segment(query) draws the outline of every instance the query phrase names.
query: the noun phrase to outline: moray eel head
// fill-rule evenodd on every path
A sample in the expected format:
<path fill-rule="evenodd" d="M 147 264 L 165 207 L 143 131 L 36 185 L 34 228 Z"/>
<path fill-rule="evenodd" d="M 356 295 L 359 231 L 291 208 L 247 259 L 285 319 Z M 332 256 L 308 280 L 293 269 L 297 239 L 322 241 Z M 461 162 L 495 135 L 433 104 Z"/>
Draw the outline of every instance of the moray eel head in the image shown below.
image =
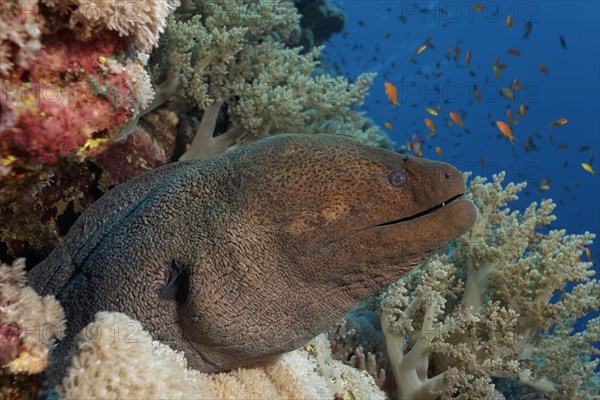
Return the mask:
<path fill-rule="evenodd" d="M 459 171 L 449 164 L 404 155 L 378 148 L 369 147 L 358 144 L 352 139 L 338 136 L 319 135 L 293 136 L 280 135 L 272 138 L 259 172 L 252 171 L 244 177 L 243 185 L 252 189 L 241 191 L 247 195 L 255 225 L 275 234 L 300 257 L 321 260 L 324 270 L 328 262 L 330 271 L 337 266 L 371 274 L 374 266 L 383 269 L 389 267 L 394 279 L 471 227 L 476 217 L 474 205 L 464 198 L 465 183 Z"/>

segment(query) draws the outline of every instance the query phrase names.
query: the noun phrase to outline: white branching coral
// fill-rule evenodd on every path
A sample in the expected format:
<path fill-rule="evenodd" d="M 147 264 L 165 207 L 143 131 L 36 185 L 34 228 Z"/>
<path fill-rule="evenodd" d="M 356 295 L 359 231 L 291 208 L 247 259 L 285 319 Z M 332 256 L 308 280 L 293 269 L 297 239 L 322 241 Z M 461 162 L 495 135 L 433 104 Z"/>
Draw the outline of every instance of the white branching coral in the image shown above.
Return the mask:
<path fill-rule="evenodd" d="M 475 178 L 471 184 L 468 195 L 478 207 L 479 217 L 472 230 L 449 245 L 446 254 L 433 256 L 421 267 L 392 285 L 381 296 L 381 322 L 400 398 L 485 398 L 494 388 L 491 378 L 510 378 L 555 398 L 588 399 L 596 395 L 594 370 L 599 362 L 592 356 L 600 352 L 592 345 L 599 340 L 600 318 L 590 320 L 584 332 L 574 332 L 574 324 L 578 319 L 600 309 L 600 284 L 593 277 L 592 263 L 580 260 L 584 249 L 592 243 L 594 234 L 567 235 L 564 230 L 548 230 L 547 226 L 556 218 L 551 214 L 555 206 L 550 200 L 532 204 L 522 212 L 509 210 L 506 206 L 526 184 L 512 184 L 502 187 L 504 176 L 502 172 L 489 183 L 483 178 Z"/>
<path fill-rule="evenodd" d="M 289 49 L 282 41 L 299 31 L 299 15 L 292 0 L 270 1 L 216 0 L 209 2 L 191 1 L 170 18 L 162 45 L 153 57 L 156 68 L 152 70 L 156 77 L 162 76 L 168 84 L 157 90 L 157 98 L 165 100 L 176 94 L 190 100 L 203 115 L 193 143 L 182 159 L 200 158 L 223 151 L 235 143 L 244 144 L 269 135 L 286 132 L 309 133 L 332 133 L 351 134 L 371 144 L 391 147 L 391 143 L 380 129 L 367 123 L 364 117 L 351 108 L 361 105 L 374 78 L 374 74 L 362 74 L 353 84 L 342 78 L 325 75 L 313 76 L 322 47 L 315 48 L 306 54 L 301 54 L 302 48 Z M 226 109 L 230 124 L 225 131 L 215 136 L 215 130 L 219 116 Z M 155 102 L 149 108 L 159 106 L 160 102 Z"/>
<path fill-rule="evenodd" d="M 324 335 L 319 336 L 304 348 L 252 366 L 218 374 L 206 374 L 187 368 L 187 362 L 183 353 L 174 351 L 167 346 L 153 340 L 149 333 L 143 329 L 140 323 L 121 313 L 100 312 L 96 316 L 95 321 L 87 326 L 78 337 L 77 349 L 67 376 L 57 390 L 63 399 L 104 398 L 187 399 L 191 398 L 214 399 L 274 398 L 281 399 L 313 398 L 384 399 L 384 395 L 376 386 L 372 378 L 365 372 L 354 369 L 332 359 L 329 344 Z"/>
<path fill-rule="evenodd" d="M 17 259 L 12 265 L 0 264 L 0 367 L 7 369 L 10 374 L 17 375 L 28 375 L 40 373 L 46 369 L 48 360 L 48 354 L 55 338 L 61 339 L 64 333 L 64 312 L 58 301 L 52 296 L 41 297 L 30 287 L 26 285 L 25 268 L 25 259 Z"/>

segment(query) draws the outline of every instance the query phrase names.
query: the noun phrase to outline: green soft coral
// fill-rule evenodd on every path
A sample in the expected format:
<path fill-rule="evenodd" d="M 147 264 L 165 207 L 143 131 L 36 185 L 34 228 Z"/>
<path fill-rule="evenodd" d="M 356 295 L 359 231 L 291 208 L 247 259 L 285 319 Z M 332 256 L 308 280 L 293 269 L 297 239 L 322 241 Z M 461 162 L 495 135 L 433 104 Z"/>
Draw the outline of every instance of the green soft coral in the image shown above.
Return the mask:
<path fill-rule="evenodd" d="M 471 231 L 448 246 L 447 254 L 432 257 L 422 267 L 391 286 L 382 294 L 381 322 L 400 398 L 483 398 L 494 389 L 491 378 L 512 378 L 554 398 L 597 398 L 595 369 L 599 361 L 592 356 L 600 352 L 592 345 L 599 340 L 600 318 L 590 319 L 584 332 L 573 332 L 576 320 L 600 309 L 600 284 L 595 280 L 592 262 L 583 262 L 580 257 L 585 247 L 590 245 L 595 236 L 590 233 L 567 235 L 564 230 L 544 230 L 556 218 L 552 215 L 555 205 L 549 200 L 532 204 L 522 212 L 509 210 L 505 205 L 516 198 L 526 184 L 509 184 L 502 188 L 504 176 L 502 172 L 489 183 L 483 178 L 474 178 L 468 194 L 478 207 L 479 217 Z M 575 287 L 568 292 L 567 285 L 574 283 Z M 557 293 L 559 299 L 551 301 Z"/>
<path fill-rule="evenodd" d="M 153 74 L 168 83 L 157 89 L 157 99 L 165 100 L 175 96 L 193 105 L 202 116 L 195 138 L 182 160 L 206 157 L 223 151 L 234 144 L 243 145 L 271 135 L 285 132 L 306 133 L 333 133 L 350 134 L 367 143 L 392 148 L 392 144 L 384 133 L 352 108 L 362 105 L 375 74 L 362 74 L 353 84 L 341 77 L 313 74 L 323 47 L 317 47 L 306 53 L 302 53 L 302 48 L 288 48 L 283 41 L 300 32 L 299 15 L 292 0 L 272 1 L 217 0 L 210 2 L 189 2 L 170 18 L 162 44 L 157 53 L 153 54 Z M 218 120 L 226 111 L 228 119 L 227 128 L 215 135 Z M 161 105 L 159 100 L 148 109 Z"/>

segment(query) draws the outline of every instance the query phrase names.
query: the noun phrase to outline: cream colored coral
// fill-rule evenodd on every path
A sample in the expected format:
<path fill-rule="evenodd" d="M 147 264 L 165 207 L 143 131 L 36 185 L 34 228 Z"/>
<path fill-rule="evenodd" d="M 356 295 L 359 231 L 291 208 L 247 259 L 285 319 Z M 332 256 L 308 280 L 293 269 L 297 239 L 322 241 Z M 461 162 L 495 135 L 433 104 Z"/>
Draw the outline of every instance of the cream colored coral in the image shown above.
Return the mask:
<path fill-rule="evenodd" d="M 62 16 L 68 16 L 69 28 L 75 32 L 80 39 L 86 39 L 104 30 L 116 31 L 122 36 L 131 38 L 133 45 L 141 51 L 150 51 L 158 42 L 159 36 L 164 30 L 167 17 L 173 10 L 179 6 L 179 0 L 149 0 L 139 1 L 117 0 L 40 0 L 46 7 Z"/>
<path fill-rule="evenodd" d="M 505 175 L 501 172 L 488 184 L 484 178 L 474 178 L 467 195 L 478 206 L 479 216 L 472 230 L 449 245 L 446 255 L 434 255 L 422 266 L 389 287 L 382 295 L 381 322 L 400 398 L 484 398 L 493 388 L 491 377 L 515 379 L 553 398 L 591 398 L 594 370 L 599 363 L 591 357 L 599 351 L 592 346 L 600 331 L 600 318 L 592 319 L 584 332 L 575 333 L 573 329 L 576 320 L 600 309 L 600 284 L 591 278 L 594 273 L 591 263 L 579 259 L 585 247 L 591 245 L 594 235 L 588 232 L 578 235 L 567 235 L 564 230 L 552 230 L 543 234 L 541 229 L 556 219 L 552 214 L 555 205 L 549 200 L 532 204 L 522 212 L 512 211 L 505 206 L 516 197 L 526 184 L 502 184 Z M 572 290 L 566 290 L 569 283 L 577 283 Z M 552 296 L 558 293 L 558 300 L 551 302 Z"/>
<path fill-rule="evenodd" d="M 140 323 L 131 319 L 124 314 L 101 312 L 96 315 L 96 319 L 81 332 L 77 341 L 76 354 L 68 371 L 68 375 L 57 389 L 58 393 L 66 399 L 97 398 L 185 398 L 193 395 L 199 398 L 211 398 L 211 393 L 207 387 L 207 382 L 199 373 L 186 369 L 186 363 L 183 357 L 162 345 L 155 343 L 149 334 L 141 327 Z"/>
<path fill-rule="evenodd" d="M 64 331 L 64 314 L 62 308 L 56 299 L 52 296 L 41 297 L 30 287 L 26 286 L 25 265 L 25 259 L 16 259 L 12 266 L 0 264 L 0 320 L 3 325 L 15 326 L 20 333 L 22 344 L 19 356 L 5 365 L 11 374 L 34 374 L 42 372 L 47 367 L 48 355 L 49 350 L 53 343 L 55 338 L 62 338 Z"/>
<path fill-rule="evenodd" d="M 79 336 L 76 354 L 68 371 L 68 375 L 56 390 L 64 399 L 93 398 L 135 398 L 228 399 L 270 398 L 285 399 L 312 398 L 326 398 L 333 399 L 336 393 L 341 395 L 350 393 L 357 399 L 384 399 L 383 393 L 379 391 L 371 377 L 363 371 L 359 371 L 331 359 L 331 352 L 326 337 L 320 336 L 304 349 L 284 354 L 278 358 L 229 372 L 210 375 L 188 369 L 183 354 L 174 351 L 165 345 L 155 342 L 139 323 L 120 313 L 97 313 L 95 322 L 86 327 Z"/>
<path fill-rule="evenodd" d="M 207 157 L 222 151 L 233 145 L 243 145 L 270 135 L 282 133 L 334 133 L 351 135 L 369 144 L 393 147 L 386 135 L 352 107 L 362 105 L 375 74 L 362 74 L 353 84 L 341 77 L 313 74 L 323 47 L 319 47 L 301 55 L 302 48 L 289 49 L 281 39 L 288 37 L 299 30 L 299 15 L 292 0 L 270 1 L 216 0 L 209 2 L 192 2 L 192 8 L 173 15 L 169 20 L 165 35 L 165 47 L 160 50 L 162 57 L 153 71 L 156 77 L 166 75 L 166 80 L 178 81 L 178 95 L 192 101 L 202 114 L 200 126 L 190 147 L 180 160 L 186 160 Z M 213 137 L 219 116 L 226 108 L 230 125 L 225 132 Z M 193 17 L 182 17 L 190 13 Z"/>
<path fill-rule="evenodd" d="M 26 67 L 30 61 L 34 58 L 35 54 L 42 46 L 41 41 L 41 18 L 37 8 L 37 0 L 3 0 L 0 3 L 1 8 L 0 35 L 0 76 L 9 74 L 15 66 L 22 67 Z"/>

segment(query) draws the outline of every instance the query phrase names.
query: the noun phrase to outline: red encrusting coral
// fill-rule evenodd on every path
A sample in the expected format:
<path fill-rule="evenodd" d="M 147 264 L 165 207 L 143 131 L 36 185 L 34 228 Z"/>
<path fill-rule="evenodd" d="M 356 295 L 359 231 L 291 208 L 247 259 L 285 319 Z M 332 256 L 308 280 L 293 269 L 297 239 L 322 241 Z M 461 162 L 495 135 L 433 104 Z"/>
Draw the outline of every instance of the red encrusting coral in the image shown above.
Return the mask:
<path fill-rule="evenodd" d="M 115 63 L 109 66 L 109 60 L 124 60 L 128 42 L 113 32 L 106 32 L 84 42 L 75 41 L 67 31 L 44 39 L 44 46 L 26 68 L 17 69 L 5 82 L 2 97 L 2 110 L 10 116 L 3 124 L 3 128 L 0 132 L 0 158 L 13 160 L 18 164 L 28 165 L 38 163 L 49 165 L 57 163 L 62 157 L 75 156 L 85 158 L 91 150 L 98 153 L 108 140 L 119 132 L 139 108 L 140 99 L 137 93 L 137 83 L 133 81 L 128 70 Z"/>
<path fill-rule="evenodd" d="M 94 158 L 94 163 L 103 169 L 99 184 L 99 188 L 103 191 L 107 191 L 114 186 L 142 173 L 158 167 L 170 161 L 175 145 L 175 138 L 177 131 L 178 118 L 175 112 L 162 109 L 149 115 L 145 127 L 139 126 L 122 141 L 116 141 L 110 144 L 106 151 Z"/>
<path fill-rule="evenodd" d="M 0 239 L 4 242 L 11 255 L 20 256 L 29 251 L 46 253 L 54 247 L 60 240 L 62 236 L 78 215 L 96 200 L 98 195 L 96 187 L 96 174 L 89 163 L 79 164 L 62 162 L 53 166 L 47 167 L 36 176 L 30 176 L 19 181 L 7 182 L 6 189 L 9 194 L 8 198 L 0 198 L 7 201 L 6 205 L 0 205 L 0 220 L 4 222 L 0 226 Z"/>
<path fill-rule="evenodd" d="M 19 330 L 13 326 L 5 324 L 0 324 L 0 366 L 3 366 L 8 363 L 14 359 L 19 355 L 22 342 Z"/>
<path fill-rule="evenodd" d="M 143 67 L 131 52 L 131 40 L 115 31 L 98 32 L 86 40 L 79 40 L 72 31 L 63 29 L 57 32 L 47 32 L 42 38 L 42 46 L 24 66 L 16 66 L 2 77 L 0 88 L 0 219 L 4 222 L 0 226 L 0 240 L 12 257 L 26 254 L 42 256 L 55 246 L 79 214 L 102 194 L 97 186 L 102 170 L 92 161 L 110 148 L 111 152 L 104 154 L 104 164 L 112 173 L 130 160 L 137 160 L 144 168 L 131 168 L 121 171 L 111 185 L 165 163 L 172 155 L 159 148 L 150 151 L 148 146 L 127 148 L 130 152 L 116 151 L 120 145 L 114 143 L 114 139 L 148 101 L 148 82 L 144 82 Z"/>

